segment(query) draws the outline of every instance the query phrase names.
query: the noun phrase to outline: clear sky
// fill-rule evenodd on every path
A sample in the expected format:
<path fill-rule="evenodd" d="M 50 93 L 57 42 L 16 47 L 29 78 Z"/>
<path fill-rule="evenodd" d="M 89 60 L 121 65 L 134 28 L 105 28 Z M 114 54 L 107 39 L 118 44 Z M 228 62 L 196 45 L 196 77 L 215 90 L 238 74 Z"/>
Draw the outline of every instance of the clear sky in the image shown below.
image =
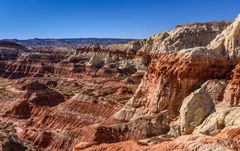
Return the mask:
<path fill-rule="evenodd" d="M 240 12 L 240 0 L 0 0 L 0 39 L 13 38 L 23 39 L 34 38 L 84 38 L 88 37 L 107 38 L 146 38 L 154 34 L 174 28 L 178 24 L 193 22 L 198 22 L 220 20 L 233 20 Z"/>

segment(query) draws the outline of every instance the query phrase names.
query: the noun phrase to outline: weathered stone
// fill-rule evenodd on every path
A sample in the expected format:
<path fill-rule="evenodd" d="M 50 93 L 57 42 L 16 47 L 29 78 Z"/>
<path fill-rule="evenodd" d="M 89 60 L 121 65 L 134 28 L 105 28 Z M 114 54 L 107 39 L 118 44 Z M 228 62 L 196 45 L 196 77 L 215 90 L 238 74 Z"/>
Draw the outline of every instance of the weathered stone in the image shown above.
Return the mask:
<path fill-rule="evenodd" d="M 221 109 L 213 113 L 208 117 L 207 117 L 201 125 L 195 128 L 194 133 L 200 133 L 210 135 L 215 135 L 221 131 L 223 130 L 227 130 L 231 128 L 235 128 L 240 126 L 240 122 L 239 118 L 240 114 L 240 108 L 234 107 L 232 108 Z"/>
<path fill-rule="evenodd" d="M 225 29 L 221 34 L 217 35 L 215 39 L 208 45 L 208 48 L 219 53 L 225 53 L 229 54 L 230 58 L 237 59 L 240 57 L 239 55 L 240 47 L 240 41 L 239 43 L 240 35 L 240 17 L 237 17 L 234 22 Z"/>

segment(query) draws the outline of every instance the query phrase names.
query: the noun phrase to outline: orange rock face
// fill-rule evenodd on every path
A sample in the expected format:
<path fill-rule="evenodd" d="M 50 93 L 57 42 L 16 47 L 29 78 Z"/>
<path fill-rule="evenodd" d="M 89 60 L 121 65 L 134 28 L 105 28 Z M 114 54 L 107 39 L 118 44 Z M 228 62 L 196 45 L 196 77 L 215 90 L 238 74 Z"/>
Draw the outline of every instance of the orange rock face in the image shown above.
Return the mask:
<path fill-rule="evenodd" d="M 148 72 L 143 81 L 138 88 L 134 95 L 125 106 L 130 107 L 136 109 L 133 117 L 146 114 L 155 114 L 160 112 L 164 110 L 168 110 L 170 114 L 174 117 L 178 115 L 183 99 L 193 91 L 200 87 L 200 85 L 209 79 L 216 79 L 225 78 L 226 76 L 231 70 L 233 66 L 228 60 L 228 58 L 223 56 L 213 54 L 211 51 L 201 48 L 197 48 L 197 49 L 185 51 L 181 51 L 177 53 L 173 53 L 162 55 L 157 59 L 156 63 L 149 67 Z"/>

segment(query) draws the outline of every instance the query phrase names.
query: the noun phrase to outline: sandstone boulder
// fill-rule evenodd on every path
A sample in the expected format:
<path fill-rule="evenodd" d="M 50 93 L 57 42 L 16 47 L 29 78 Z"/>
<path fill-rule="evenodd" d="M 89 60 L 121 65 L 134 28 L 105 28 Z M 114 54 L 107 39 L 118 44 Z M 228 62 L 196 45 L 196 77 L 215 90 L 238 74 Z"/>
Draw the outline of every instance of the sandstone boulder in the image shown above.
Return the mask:
<path fill-rule="evenodd" d="M 226 82 L 224 81 L 213 80 L 209 80 L 201 86 L 201 88 L 193 92 L 188 96 L 184 99 L 180 110 L 180 117 L 179 119 L 181 127 L 182 134 L 191 134 L 194 128 L 202 123 L 207 116 L 211 113 L 215 111 L 215 107 L 214 102 L 217 102 L 221 95 L 223 90 L 226 86 Z"/>

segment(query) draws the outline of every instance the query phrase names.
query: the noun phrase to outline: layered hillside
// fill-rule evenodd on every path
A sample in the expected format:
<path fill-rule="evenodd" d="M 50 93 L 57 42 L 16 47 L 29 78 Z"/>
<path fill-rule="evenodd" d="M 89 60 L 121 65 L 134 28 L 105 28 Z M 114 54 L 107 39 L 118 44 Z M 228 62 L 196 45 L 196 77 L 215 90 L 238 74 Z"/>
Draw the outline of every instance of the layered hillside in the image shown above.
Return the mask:
<path fill-rule="evenodd" d="M 0 97 L 0 118 L 3 124 L 11 123 L 15 140 L 33 150 L 72 150 L 76 151 L 83 150 L 127 150 L 161 150 L 165 151 L 174 150 L 181 150 L 185 151 L 194 150 L 231 150 L 236 151 L 240 150 L 240 115 L 239 100 L 240 64 L 239 60 L 240 42 L 240 17 L 232 22 L 224 21 L 179 25 L 171 31 L 158 34 L 144 40 L 130 42 L 126 44 L 99 45 L 99 44 L 90 45 L 76 49 L 70 46 L 48 47 L 28 49 L 18 44 L 10 42 L 0 44 L 4 49 L 0 64 L 0 88 L 1 92 Z M 4 133 L 9 139 L 10 133 Z M 5 129 L 0 127 L 0 131 Z"/>

